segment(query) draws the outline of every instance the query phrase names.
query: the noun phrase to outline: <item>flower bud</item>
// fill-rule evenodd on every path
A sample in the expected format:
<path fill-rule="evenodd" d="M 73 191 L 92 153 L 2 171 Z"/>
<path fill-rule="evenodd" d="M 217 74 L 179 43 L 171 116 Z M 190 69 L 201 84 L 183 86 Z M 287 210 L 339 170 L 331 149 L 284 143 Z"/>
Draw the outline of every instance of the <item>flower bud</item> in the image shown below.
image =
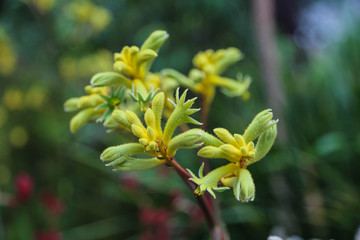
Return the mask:
<path fill-rule="evenodd" d="M 92 95 L 81 96 L 78 101 L 78 107 L 81 108 L 91 107 L 95 107 L 103 103 L 104 103 L 104 101 L 100 95 L 96 94 L 90 94 Z"/>
<path fill-rule="evenodd" d="M 244 57 L 243 56 L 239 49 L 233 47 L 229 47 L 229 48 L 223 50 L 223 56 L 216 62 L 215 69 L 216 74 L 220 74 L 227 68 L 231 65 L 240 60 Z M 217 51 L 218 52 L 222 50 Z"/>
<path fill-rule="evenodd" d="M 226 156 L 222 150 L 220 148 L 211 146 L 205 146 L 199 151 L 198 152 L 198 156 L 206 158 L 226 158 Z"/>
<path fill-rule="evenodd" d="M 92 108 L 88 108 L 83 110 L 78 113 L 71 119 L 70 124 L 70 130 L 73 134 L 74 133 L 78 130 L 86 123 L 92 119 L 92 118 L 98 114 L 99 114 L 99 111 L 97 111 Z"/>
<path fill-rule="evenodd" d="M 257 114 L 248 127 L 245 131 L 243 135 L 246 142 L 250 142 L 257 138 L 258 137 L 272 126 L 278 122 L 276 121 L 269 121 L 272 119 L 273 115 L 270 108 Z"/>
<path fill-rule="evenodd" d="M 156 135 L 154 129 L 150 127 L 148 127 L 146 133 L 149 139 L 151 140 L 155 140 L 156 139 Z"/>
<path fill-rule="evenodd" d="M 155 31 L 154 31 L 145 41 L 141 47 L 141 50 L 149 49 L 153 50 L 157 52 L 170 35 L 165 31 L 159 30 Z"/>
<path fill-rule="evenodd" d="M 195 148 L 200 146 L 204 143 L 201 142 L 202 136 L 203 131 L 199 129 L 192 129 L 180 134 L 175 137 L 171 139 L 168 145 L 167 153 L 170 157 L 174 156 L 177 150 L 182 149 Z"/>
<path fill-rule="evenodd" d="M 131 125 L 128 121 L 126 117 L 126 113 L 124 111 L 117 109 L 113 111 L 111 117 L 117 122 L 121 125 L 129 129 L 131 129 Z"/>
<path fill-rule="evenodd" d="M 262 134 L 260 136 L 256 145 L 256 150 L 254 162 L 258 161 L 264 157 L 270 150 L 274 142 L 277 135 L 277 126 L 275 123 L 269 130 Z"/>
<path fill-rule="evenodd" d="M 139 52 L 137 59 L 137 66 L 139 67 L 143 64 L 157 57 L 157 53 L 154 51 L 150 49 L 146 49 Z"/>
<path fill-rule="evenodd" d="M 146 125 L 151 128 L 156 129 L 155 116 L 153 110 L 149 108 L 149 109 L 146 110 L 144 118 L 145 118 Z"/>
<path fill-rule="evenodd" d="M 96 74 L 92 77 L 90 81 L 93 86 L 100 86 L 119 85 L 124 85 L 129 88 L 131 87 L 131 80 L 130 80 L 126 77 L 120 74 L 113 72 L 102 72 L 97 74 Z"/>
<path fill-rule="evenodd" d="M 217 138 L 210 134 L 206 132 L 203 132 L 202 135 L 202 140 L 204 143 L 204 145 L 209 146 L 219 147 L 220 146 L 224 143 L 222 142 Z"/>
<path fill-rule="evenodd" d="M 253 201 L 255 197 L 255 186 L 252 177 L 250 173 L 247 169 L 240 169 L 239 172 L 239 180 L 241 188 L 240 199 L 238 197 L 237 199 L 243 202 Z"/>
<path fill-rule="evenodd" d="M 216 135 L 223 141 L 226 143 L 234 145 L 236 145 L 236 141 L 234 137 L 229 132 L 229 131 L 223 128 L 217 128 L 213 130 Z"/>
<path fill-rule="evenodd" d="M 123 73 L 129 76 L 133 76 L 133 70 L 130 66 L 123 62 L 118 61 L 116 62 L 115 62 L 113 66 L 114 70 L 120 73 Z"/>
<path fill-rule="evenodd" d="M 161 93 L 156 94 L 152 101 L 152 106 L 151 108 L 154 114 L 155 122 L 156 125 L 155 128 L 158 133 L 158 134 L 162 133 L 161 122 L 162 115 L 164 106 L 165 96 L 163 92 L 159 92 Z"/>
<path fill-rule="evenodd" d="M 142 144 L 136 143 L 127 143 L 129 144 L 125 144 L 117 146 L 110 147 L 104 150 L 100 157 L 101 161 L 110 161 L 112 162 L 107 165 L 115 165 L 120 163 L 123 162 L 126 157 L 130 157 L 135 155 L 138 154 L 144 153 L 144 147 Z"/>
<path fill-rule="evenodd" d="M 250 173 L 247 169 L 240 168 L 237 173 L 236 176 L 230 177 L 225 177 L 221 179 L 222 183 L 226 186 L 231 187 L 233 187 L 233 190 L 235 198 L 239 201 L 245 202 L 252 201 L 254 200 L 255 194 L 255 186 L 252 177 Z"/>
<path fill-rule="evenodd" d="M 120 171 L 124 172 L 133 171 L 137 171 L 144 170 L 155 167 L 164 163 L 165 163 L 165 160 L 160 160 L 155 157 L 153 158 L 138 158 L 128 157 L 123 159 L 125 160 L 123 161 L 119 164 L 115 165 L 115 167 L 114 171 Z"/>
<path fill-rule="evenodd" d="M 146 130 L 141 121 L 135 113 L 131 111 L 127 110 L 125 112 L 127 121 L 131 124 L 137 125 L 137 126 L 141 128 L 145 131 L 146 131 Z"/>
<path fill-rule="evenodd" d="M 131 126 L 132 133 L 137 137 L 140 138 L 147 138 L 147 132 L 142 128 L 137 125 L 133 124 Z"/>
<path fill-rule="evenodd" d="M 79 109 L 78 105 L 79 99 L 80 98 L 71 98 L 67 100 L 64 104 L 64 110 L 67 112 L 75 111 Z"/>

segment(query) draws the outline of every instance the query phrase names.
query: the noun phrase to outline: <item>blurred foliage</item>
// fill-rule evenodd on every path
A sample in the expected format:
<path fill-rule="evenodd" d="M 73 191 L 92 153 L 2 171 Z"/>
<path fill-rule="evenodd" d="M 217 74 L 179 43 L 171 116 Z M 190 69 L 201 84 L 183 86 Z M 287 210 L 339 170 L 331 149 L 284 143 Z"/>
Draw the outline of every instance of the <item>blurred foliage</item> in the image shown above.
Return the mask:
<path fill-rule="evenodd" d="M 153 66 L 156 71 L 166 67 L 186 73 L 191 69 L 191 59 L 198 52 L 208 48 L 217 49 L 233 46 L 241 49 L 246 59 L 228 69 L 228 75 L 233 77 L 239 71 L 252 76 L 251 97 L 246 102 L 220 94 L 216 95 L 210 113 L 208 129 L 224 127 L 235 133 L 244 127 L 256 113 L 268 107 L 265 101 L 266 90 L 261 79 L 249 2 L 232 0 L 168 1 L 130 1 L 8 0 L 1 2 L 0 15 L 0 239 L 146 239 L 150 237 L 180 239 L 208 239 L 207 230 L 191 194 L 176 175 L 165 166 L 139 173 L 114 174 L 100 162 L 99 155 L 108 146 L 123 142 L 124 137 L 115 132 L 107 134 L 98 125 L 87 125 L 74 135 L 69 134 L 68 123 L 71 116 L 62 110 L 65 99 L 81 94 L 84 86 L 95 72 L 112 70 L 112 53 L 119 51 L 122 46 L 132 44 L 139 45 L 154 29 L 165 29 L 170 35 L 169 42 L 165 44 Z M 360 123 L 360 41 L 358 1 L 328 2 L 346 20 L 336 27 L 342 29 L 339 39 L 319 48 L 302 49 L 294 37 L 279 32 L 277 37 L 286 105 L 284 111 L 286 117 L 278 122 L 285 125 L 288 138 L 277 146 L 264 161 L 252 167 L 252 176 L 256 179 L 257 197 L 253 203 L 242 204 L 234 200 L 231 191 L 222 194 L 219 200 L 225 222 L 232 239 L 265 239 L 269 234 L 286 235 L 297 235 L 307 239 L 312 237 L 342 239 L 352 239 L 360 222 L 359 187 Z M 189 159 L 182 165 L 196 170 L 199 166 L 195 153 L 179 151 L 179 159 Z M 223 165 L 212 160 L 212 167 Z"/>

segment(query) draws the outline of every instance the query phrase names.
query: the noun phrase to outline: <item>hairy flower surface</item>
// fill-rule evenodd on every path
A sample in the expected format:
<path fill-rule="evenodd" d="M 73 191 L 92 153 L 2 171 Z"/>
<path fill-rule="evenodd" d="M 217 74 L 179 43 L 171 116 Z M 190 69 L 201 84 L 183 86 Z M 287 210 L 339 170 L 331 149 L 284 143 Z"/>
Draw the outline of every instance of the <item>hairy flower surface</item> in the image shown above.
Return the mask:
<path fill-rule="evenodd" d="M 96 120 L 104 114 L 106 110 L 104 109 L 97 109 L 97 107 L 106 102 L 101 96 L 108 94 L 108 88 L 104 87 L 99 87 L 93 88 L 90 86 L 86 86 L 85 91 L 89 94 L 87 95 L 76 98 L 71 98 L 67 100 L 64 104 L 64 109 L 68 112 L 76 111 L 81 110 L 70 120 L 70 129 L 72 133 L 76 132 L 78 130 L 86 123 L 92 120 Z"/>
<path fill-rule="evenodd" d="M 101 72 L 94 75 L 90 81 L 91 85 L 85 88 L 89 95 L 76 98 L 72 98 L 66 101 L 64 105 L 65 111 L 69 111 L 82 110 L 73 117 L 70 123 L 71 132 L 75 132 L 79 129 L 86 123 L 93 120 L 103 123 L 104 126 L 113 129 L 120 126 L 115 122 L 111 116 L 112 112 L 116 109 L 120 109 L 118 105 L 128 103 L 124 108 L 130 111 L 135 111 L 135 115 L 140 111 L 145 112 L 158 91 L 162 91 L 173 100 L 172 96 L 174 91 L 178 86 L 177 82 L 171 79 L 162 79 L 161 74 L 151 73 L 149 70 L 153 61 L 162 45 L 169 36 L 165 31 L 155 31 L 148 37 L 140 48 L 136 46 L 129 47 L 125 46 L 120 53 L 115 53 L 114 57 L 115 59 L 114 68 L 115 72 Z M 169 103 L 165 103 L 165 116 L 170 117 L 170 110 L 175 108 Z M 137 103 L 137 105 L 131 105 L 131 101 Z"/>
<path fill-rule="evenodd" d="M 250 173 L 247 169 L 247 166 L 263 158 L 269 151 L 273 144 L 277 134 L 277 129 L 276 125 L 277 121 L 272 120 L 273 115 L 270 109 L 261 112 L 256 116 L 242 135 L 238 134 L 233 135 L 223 128 L 217 128 L 213 131 L 221 141 L 217 142 L 214 141 L 210 144 L 205 142 L 205 146 L 198 153 L 199 156 L 207 158 L 224 158 L 232 162 L 210 172 L 205 176 L 203 176 L 203 164 L 199 171 L 199 177 L 196 177 L 195 174 L 188 170 L 193 177 L 189 179 L 198 185 L 195 193 L 200 195 L 207 191 L 215 198 L 214 190 L 221 191 L 228 189 L 229 187 L 233 187 L 234 194 L 237 200 L 245 202 L 255 199 L 255 187 Z M 226 187 L 218 187 L 219 181 Z M 256 145 L 252 141 L 259 137 Z"/>
<path fill-rule="evenodd" d="M 141 47 L 133 46 L 126 46 L 118 53 L 114 54 L 114 72 L 102 72 L 95 75 L 91 80 L 91 84 L 94 86 L 108 86 L 112 85 L 119 86 L 123 86 L 130 90 L 131 88 L 131 98 L 136 102 L 138 102 L 142 111 L 146 111 L 147 107 L 154 96 L 157 89 L 166 93 L 166 97 L 171 97 L 178 86 L 178 83 L 172 79 L 166 78 L 159 74 L 150 72 L 150 68 L 160 48 L 168 37 L 167 32 L 159 30 L 153 32 L 144 42 Z M 166 105 L 166 110 L 172 110 L 171 106 Z"/>
<path fill-rule="evenodd" d="M 174 137 L 172 137 L 177 127 L 182 124 L 186 123 L 201 124 L 197 121 L 189 116 L 199 110 L 191 108 L 196 98 L 191 99 L 186 101 L 186 96 L 187 90 L 180 96 L 177 88 L 174 105 L 175 106 L 163 129 L 161 123 L 164 108 L 165 96 L 163 92 L 156 94 L 151 103 L 152 107 L 147 109 L 144 116 L 146 127 L 134 112 L 127 110 L 117 110 L 113 111 L 112 116 L 117 123 L 130 130 L 139 139 L 137 143 L 130 143 L 107 148 L 101 155 L 102 161 L 109 161 L 108 166 L 114 166 L 116 170 L 123 171 L 130 171 L 141 170 L 151 168 L 164 163 L 169 160 L 175 155 L 177 150 L 188 148 L 195 148 L 202 145 L 204 132 L 199 129 L 192 129 L 184 132 Z M 146 158 L 139 156 L 144 154 L 151 157 Z"/>

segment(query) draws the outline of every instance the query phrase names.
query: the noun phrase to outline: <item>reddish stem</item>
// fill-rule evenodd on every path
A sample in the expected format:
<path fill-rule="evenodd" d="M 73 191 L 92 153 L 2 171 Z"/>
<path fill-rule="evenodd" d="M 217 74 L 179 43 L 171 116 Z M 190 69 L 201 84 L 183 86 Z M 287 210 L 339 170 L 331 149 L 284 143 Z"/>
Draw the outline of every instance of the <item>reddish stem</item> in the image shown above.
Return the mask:
<path fill-rule="evenodd" d="M 201 107 L 202 105 L 201 114 L 201 122 L 203 125 L 201 127 L 202 130 L 206 130 L 207 129 L 208 115 L 210 104 L 208 104 L 208 102 L 206 98 L 206 96 L 202 95 L 201 96 Z"/>
<path fill-rule="evenodd" d="M 211 201 L 208 196 L 205 199 L 204 195 L 195 195 L 195 198 L 203 212 L 213 240 L 223 240 L 227 239 L 222 230 L 222 229 L 217 220 L 214 213 Z M 174 169 L 178 174 L 191 191 L 194 192 L 197 186 L 197 185 L 190 181 L 189 182 L 189 178 L 193 177 L 174 159 L 174 158 L 170 158 L 169 162 L 173 167 Z"/>

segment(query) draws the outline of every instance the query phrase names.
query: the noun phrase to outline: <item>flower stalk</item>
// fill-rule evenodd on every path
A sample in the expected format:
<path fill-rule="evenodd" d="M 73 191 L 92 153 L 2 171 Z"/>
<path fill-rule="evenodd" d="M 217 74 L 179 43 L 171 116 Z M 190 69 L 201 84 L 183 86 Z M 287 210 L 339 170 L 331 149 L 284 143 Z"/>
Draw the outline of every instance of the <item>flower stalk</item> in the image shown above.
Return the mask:
<path fill-rule="evenodd" d="M 64 107 L 65 111 L 79 111 L 70 122 L 70 132 L 76 132 L 88 122 L 100 123 L 111 130 L 119 129 L 130 132 L 137 138 L 137 142 L 128 142 L 105 149 L 99 158 L 116 172 L 139 171 L 149 169 L 164 164 L 170 165 L 193 193 L 196 200 L 203 213 L 213 240 L 225 240 L 229 239 L 224 229 L 218 206 L 211 197 L 216 198 L 215 191 L 222 191 L 233 188 L 235 199 L 244 202 L 255 200 L 255 186 L 251 175 L 247 167 L 263 158 L 270 150 L 275 140 L 277 133 L 276 121 L 272 120 L 273 115 L 270 109 L 260 112 L 249 125 L 243 134 L 232 134 L 224 128 L 217 128 L 213 130 L 216 136 L 207 133 L 208 119 L 211 104 L 215 96 L 217 87 L 221 89 L 223 93 L 231 97 L 237 97 L 249 95 L 248 91 L 251 81 L 250 77 L 238 75 L 236 80 L 221 75 L 229 66 L 242 59 L 243 55 L 237 48 L 231 48 L 216 50 L 207 50 L 196 54 L 193 60 L 194 68 L 190 70 L 187 76 L 173 69 L 165 69 L 158 73 L 150 72 L 151 65 L 157 56 L 160 48 L 169 36 L 165 31 L 155 31 L 145 41 L 141 47 L 133 46 L 126 46 L 119 52 L 114 54 L 114 71 L 98 73 L 90 81 L 91 85 L 85 88 L 87 95 L 76 98 L 72 98 L 65 102 Z M 176 154 L 179 149 L 195 149 L 202 163 L 197 177 L 191 170 L 183 168 L 175 159 Z M 208 162 L 209 158 L 220 158 L 227 159 L 230 163 L 210 171 Z M 189 90 L 201 97 L 201 108 L 192 108 L 197 98 L 185 99 Z M 191 115 L 201 110 L 201 122 L 197 122 Z M 190 128 L 188 124 L 201 125 L 201 128 Z M 186 86 L 181 95 L 179 85 Z M 183 130 L 180 134 L 177 129 Z M 256 144 L 252 141 L 257 139 Z"/>

